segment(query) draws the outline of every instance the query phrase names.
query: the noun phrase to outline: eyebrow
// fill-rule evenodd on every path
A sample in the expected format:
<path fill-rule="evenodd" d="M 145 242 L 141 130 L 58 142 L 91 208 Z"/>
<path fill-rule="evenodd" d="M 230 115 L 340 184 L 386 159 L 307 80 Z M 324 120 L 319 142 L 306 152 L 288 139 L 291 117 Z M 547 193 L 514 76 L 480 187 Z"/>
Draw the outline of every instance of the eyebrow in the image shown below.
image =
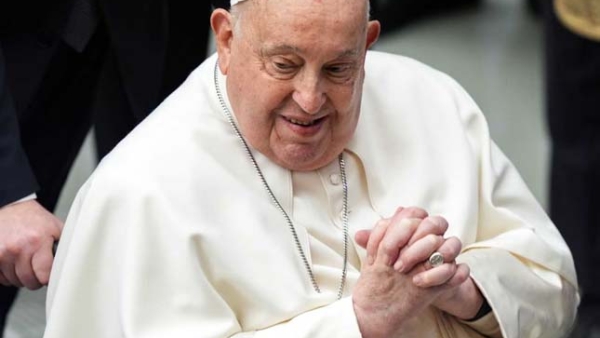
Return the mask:
<path fill-rule="evenodd" d="M 261 49 L 261 54 L 264 56 L 271 56 L 281 54 L 291 53 L 300 54 L 304 54 L 302 49 L 291 45 L 284 44 L 280 45 L 267 45 Z M 349 49 L 339 53 L 336 58 L 354 57 L 360 53 L 354 49 Z"/>
<path fill-rule="evenodd" d="M 282 45 L 270 45 L 264 46 L 261 50 L 261 54 L 267 56 L 271 56 L 279 54 L 290 53 L 300 53 L 303 51 L 302 50 L 296 47 L 289 45 L 286 44 Z"/>

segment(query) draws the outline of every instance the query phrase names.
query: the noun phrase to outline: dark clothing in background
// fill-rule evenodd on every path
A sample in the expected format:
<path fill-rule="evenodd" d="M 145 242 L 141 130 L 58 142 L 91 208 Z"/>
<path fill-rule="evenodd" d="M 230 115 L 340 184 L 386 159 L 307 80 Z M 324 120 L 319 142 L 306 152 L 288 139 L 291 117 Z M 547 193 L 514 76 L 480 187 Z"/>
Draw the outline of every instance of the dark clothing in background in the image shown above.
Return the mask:
<path fill-rule="evenodd" d="M 579 318 L 594 316 L 593 320 L 600 326 L 600 136 L 600 42 L 584 38 L 565 28 L 558 20 L 552 6 L 552 1 L 544 1 L 546 44 L 546 80 L 547 114 L 552 144 L 550 199 L 550 214 L 569 246 L 573 254 L 582 294 L 582 301 L 579 311 Z"/>
<path fill-rule="evenodd" d="M 23 0 L 0 5 L 0 207 L 36 192 L 39 202 L 51 212 L 54 208 L 71 166 L 91 126 L 94 125 L 99 156 L 105 155 L 136 125 L 150 113 L 165 97 L 169 95 L 206 56 L 208 41 L 210 2 L 193 0 L 168 1 L 116 0 L 85 1 L 84 12 L 73 14 L 73 8 L 80 8 L 82 0 L 59 0 L 53 1 Z M 0 336 L 3 330 L 5 318 L 17 289 L 0 287 Z M 81 31 L 90 27 L 90 34 Z M 91 3 L 91 14 L 87 12 Z"/>

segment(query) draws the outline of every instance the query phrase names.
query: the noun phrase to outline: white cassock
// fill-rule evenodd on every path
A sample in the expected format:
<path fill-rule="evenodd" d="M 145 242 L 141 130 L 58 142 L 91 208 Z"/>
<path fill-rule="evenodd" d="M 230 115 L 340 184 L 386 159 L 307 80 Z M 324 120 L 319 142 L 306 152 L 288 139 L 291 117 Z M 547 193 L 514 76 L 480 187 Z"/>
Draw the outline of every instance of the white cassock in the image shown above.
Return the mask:
<path fill-rule="evenodd" d="M 350 246 L 348 275 L 343 299 L 335 300 L 343 261 L 342 196 L 337 160 L 315 172 L 299 173 L 280 168 L 258 152 L 253 153 L 276 197 L 292 218 L 301 243 L 323 292 L 315 293 L 285 219 L 271 201 L 220 106 L 213 76 L 215 55 L 203 63 L 166 101 L 106 158 L 78 194 L 66 224 L 52 272 L 48 295 L 46 338 L 305 337 L 361 337 L 350 298 L 366 253 L 353 242 Z M 465 247 L 458 260 L 469 264 L 472 275 L 494 312 L 475 323 L 465 323 L 431 308 L 424 312 L 417 337 L 459 337 L 491 335 L 497 322 L 504 337 L 561 337 L 573 321 L 578 300 L 574 267 L 568 247 L 507 159 L 490 139 L 485 119 L 473 100 L 450 77 L 408 58 L 370 51 L 367 57 L 361 116 L 357 131 L 343 154 L 347 162 L 350 239 L 360 229 L 371 228 L 381 217 L 390 217 L 398 206 L 419 206 L 450 221 L 448 236 L 459 236 Z M 219 75 L 220 88 L 225 88 L 226 77 Z"/>

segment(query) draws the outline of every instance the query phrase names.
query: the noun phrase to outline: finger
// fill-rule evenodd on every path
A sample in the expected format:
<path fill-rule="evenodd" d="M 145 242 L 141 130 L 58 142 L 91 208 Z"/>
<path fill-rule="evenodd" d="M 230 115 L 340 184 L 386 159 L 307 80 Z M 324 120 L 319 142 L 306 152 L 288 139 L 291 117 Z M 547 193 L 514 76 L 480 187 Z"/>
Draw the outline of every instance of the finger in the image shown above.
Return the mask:
<path fill-rule="evenodd" d="M 0 270 L 0 285 L 6 286 L 10 286 L 11 285 L 8 280 L 4 277 L 3 273 Z"/>
<path fill-rule="evenodd" d="M 424 237 L 429 234 L 433 234 L 443 236 L 448 228 L 448 223 L 443 217 L 437 216 L 430 216 L 426 217 L 415 232 L 413 236 L 409 241 L 409 245 Z"/>
<path fill-rule="evenodd" d="M 460 286 L 463 283 L 470 277 L 470 269 L 467 264 L 462 263 L 458 264 L 455 272 L 452 278 L 448 281 L 446 283 L 445 287 L 452 288 Z"/>
<path fill-rule="evenodd" d="M 413 218 L 403 218 L 398 221 L 393 221 L 388 227 L 378 251 L 378 258 L 383 259 L 386 264 L 392 266 L 397 261 L 400 251 L 408 242 L 418 227 L 422 220 Z"/>
<path fill-rule="evenodd" d="M 51 270 L 53 262 L 53 255 L 52 251 L 53 243 L 48 242 L 35 253 L 32 258 L 31 265 L 37 281 L 39 282 L 40 286 L 48 284 Z"/>
<path fill-rule="evenodd" d="M 451 280 L 454 276 L 457 270 L 457 265 L 453 263 L 445 263 L 440 266 L 421 272 L 413 276 L 413 283 L 418 286 L 422 288 L 426 288 L 439 286 L 444 284 Z"/>
<path fill-rule="evenodd" d="M 21 287 L 22 285 L 18 279 L 15 273 L 15 262 L 18 252 L 16 252 L 14 247 L 6 247 L 6 245 L 2 251 L 2 255 L 0 261 L 0 270 L 6 283 L 11 286 L 16 286 Z"/>
<path fill-rule="evenodd" d="M 434 288 L 443 292 L 459 287 L 469 279 L 470 275 L 470 271 L 469 267 L 465 264 L 459 264 L 455 266 L 455 272 L 449 280 L 444 283 L 437 286 L 432 286 L 429 288 Z M 448 263 L 444 265 L 449 265 Z M 426 272 L 433 271 L 430 270 Z"/>
<path fill-rule="evenodd" d="M 451 261 L 455 260 L 461 252 L 462 248 L 462 243 L 460 239 L 456 237 L 452 237 L 445 239 L 444 244 L 437 250 L 444 256 L 446 260 Z"/>
<path fill-rule="evenodd" d="M 10 261 L 3 261 L 2 264 L 2 272 L 9 285 L 20 287 L 24 286 L 23 285 L 17 276 L 15 272 L 15 266 L 14 262 Z"/>
<path fill-rule="evenodd" d="M 394 265 L 395 269 L 400 272 L 412 270 L 417 264 L 428 260 L 430 256 L 444 244 L 444 238 L 438 235 L 430 234 L 406 247 L 401 253 Z"/>
<path fill-rule="evenodd" d="M 374 263 L 376 254 L 381 241 L 385 234 L 390 221 L 389 219 L 383 219 L 378 221 L 371 233 L 367 245 L 367 261 L 370 266 Z"/>
<path fill-rule="evenodd" d="M 470 275 L 470 268 L 465 263 L 457 264 L 454 262 L 450 263 L 446 263 L 440 266 L 419 273 L 413 277 L 413 283 L 420 287 L 431 287 L 442 286 L 446 289 L 458 287 L 468 279 Z M 450 274 L 450 278 L 446 278 L 449 276 Z"/>
<path fill-rule="evenodd" d="M 34 290 L 40 288 L 41 286 L 40 282 L 37 279 L 33 270 L 32 265 L 32 259 L 33 255 L 27 252 L 23 252 L 18 258 L 15 265 L 15 273 L 21 284 L 29 289 Z"/>
<path fill-rule="evenodd" d="M 399 220 L 403 218 L 415 218 L 424 219 L 429 216 L 428 215 L 428 214 L 424 209 L 416 207 L 411 207 L 403 208 L 401 207 L 396 210 L 396 212 L 392 218 L 393 222 L 395 220 Z"/>
<path fill-rule="evenodd" d="M 457 258 L 461 251 L 462 247 L 462 242 L 456 237 L 452 237 L 443 240 L 445 241 L 435 251 L 440 253 L 444 259 L 444 262 L 453 262 Z M 424 263 L 424 266 L 426 270 L 433 268 L 429 261 L 430 255 Z"/>
<path fill-rule="evenodd" d="M 355 235 L 355 240 L 357 244 L 361 247 L 366 249 L 370 235 L 371 235 L 372 230 L 359 230 Z"/>

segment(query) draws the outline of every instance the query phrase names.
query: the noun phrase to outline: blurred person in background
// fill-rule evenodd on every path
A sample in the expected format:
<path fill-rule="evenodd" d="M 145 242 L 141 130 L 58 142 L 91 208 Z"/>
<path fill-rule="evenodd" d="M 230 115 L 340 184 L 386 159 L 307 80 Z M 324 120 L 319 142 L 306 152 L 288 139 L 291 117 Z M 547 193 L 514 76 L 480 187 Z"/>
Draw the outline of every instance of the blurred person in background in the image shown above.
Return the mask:
<path fill-rule="evenodd" d="M 550 202 L 550 214 L 572 251 L 577 269 L 582 296 L 577 325 L 571 337 L 600 337 L 600 218 L 600 0 L 548 0 L 544 2 L 546 43 L 546 84 L 547 114 L 552 144 Z"/>
<path fill-rule="evenodd" d="M 98 155 L 102 157 L 184 80 L 192 69 L 202 62 L 206 55 L 208 32 L 208 19 L 211 9 L 209 1 L 172 1 L 68 0 L 50 1 L 26 0 L 17 2 L 4 2 L 0 7 L 0 285 L 0 337 L 3 331 L 6 317 L 19 287 L 35 289 L 47 284 L 53 259 L 52 246 L 61 234 L 62 224 L 52 213 L 71 166 L 90 128 L 94 126 Z"/>

